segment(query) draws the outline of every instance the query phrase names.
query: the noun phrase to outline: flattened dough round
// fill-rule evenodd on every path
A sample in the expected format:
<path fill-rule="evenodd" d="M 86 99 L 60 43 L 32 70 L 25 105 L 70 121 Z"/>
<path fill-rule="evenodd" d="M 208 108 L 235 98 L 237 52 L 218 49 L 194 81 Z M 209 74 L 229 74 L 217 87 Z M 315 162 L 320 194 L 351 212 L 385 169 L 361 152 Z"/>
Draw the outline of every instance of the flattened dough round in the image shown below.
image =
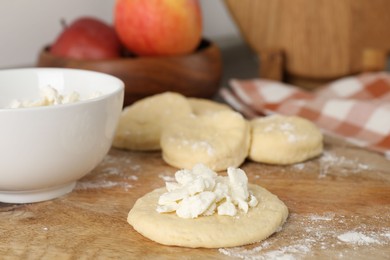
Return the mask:
<path fill-rule="evenodd" d="M 145 98 L 136 102 L 130 106 L 126 107 L 122 112 L 114 139 L 113 144 L 114 147 L 132 150 L 148 151 L 160 149 L 160 138 L 163 127 L 171 122 L 177 121 L 182 117 L 189 116 L 191 113 L 191 107 L 186 97 L 180 94 L 171 92 L 164 92 L 166 93 L 159 94 Z"/>
<path fill-rule="evenodd" d="M 251 146 L 249 154 L 249 158 L 254 161 L 259 162 L 273 164 L 278 164 L 282 165 L 298 163 L 314 157 L 322 153 L 323 149 L 323 136 L 320 130 L 311 122 L 303 118 L 295 116 L 290 116 L 272 115 L 272 116 L 257 118 L 251 121 L 251 132 L 252 137 Z"/>
<path fill-rule="evenodd" d="M 193 113 L 196 115 L 206 115 L 210 113 L 214 113 L 220 111 L 224 111 L 228 110 L 232 111 L 232 110 L 228 105 L 210 100 L 206 99 L 198 98 L 188 98 L 188 100 L 192 109 Z"/>
<path fill-rule="evenodd" d="M 288 214 L 288 210 L 284 203 L 280 200 L 276 196 L 265 189 L 257 185 L 250 184 L 249 188 L 260 203 L 255 207 L 250 209 L 247 214 L 240 212 L 236 217 L 222 216 L 215 214 L 211 216 L 204 216 L 194 219 L 187 219 L 181 218 L 173 213 L 167 213 L 161 214 L 156 211 L 157 202 L 159 197 L 162 193 L 167 192 L 165 188 L 157 189 L 138 199 L 128 215 L 127 221 L 133 228 L 144 236 L 160 244 L 196 248 L 200 247 L 207 248 L 232 247 L 254 243 L 265 239 L 275 232 L 286 221 Z"/>
<path fill-rule="evenodd" d="M 179 122 L 166 127 L 163 132 L 161 138 L 162 157 L 166 163 L 178 168 L 191 168 L 198 163 L 202 163 L 215 171 L 225 170 L 229 167 L 237 167 L 241 165 L 248 155 L 250 140 L 250 131 L 249 122 L 243 118 L 241 114 L 233 111 L 222 111 L 199 116 L 194 116 L 186 118 L 182 118 Z"/>

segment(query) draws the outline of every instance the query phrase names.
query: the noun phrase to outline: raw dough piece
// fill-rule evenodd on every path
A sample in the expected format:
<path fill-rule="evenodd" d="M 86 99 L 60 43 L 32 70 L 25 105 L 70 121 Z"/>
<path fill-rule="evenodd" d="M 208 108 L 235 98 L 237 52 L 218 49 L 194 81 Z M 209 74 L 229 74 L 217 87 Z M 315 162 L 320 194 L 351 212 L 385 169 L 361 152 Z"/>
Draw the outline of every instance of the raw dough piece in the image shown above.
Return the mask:
<path fill-rule="evenodd" d="M 191 114 L 191 107 L 187 99 L 181 94 L 170 92 L 167 92 L 155 95 L 138 101 L 124 109 L 121 115 L 113 143 L 114 147 L 132 150 L 139 150 L 143 151 L 156 150 L 160 150 L 160 139 L 162 128 L 167 125 Z"/>
<path fill-rule="evenodd" d="M 250 131 L 249 122 L 244 119 L 241 114 L 236 112 L 227 110 L 208 114 L 201 116 L 194 116 L 186 118 L 181 118 L 180 122 L 167 126 L 162 133 L 161 140 L 162 155 L 165 162 L 177 168 L 191 168 L 198 163 L 202 163 L 215 171 L 221 171 L 231 166 L 236 167 L 240 166 L 246 158 L 249 152 L 250 136 Z"/>
<path fill-rule="evenodd" d="M 280 164 L 282 165 L 298 163 L 319 155 L 323 152 L 323 136 L 320 130 L 311 122 L 303 118 L 295 116 L 288 116 L 274 115 L 271 116 L 253 119 L 251 122 L 252 134 L 251 149 L 250 147 L 249 158 L 253 161 L 272 164 Z"/>
<path fill-rule="evenodd" d="M 224 110 L 232 110 L 228 105 L 221 103 L 216 102 L 211 100 L 199 98 L 188 98 L 188 100 L 191 106 L 192 110 L 195 115 L 204 115 Z"/>
<path fill-rule="evenodd" d="M 186 219 L 178 217 L 175 213 L 165 213 L 161 214 L 156 211 L 156 208 L 159 196 L 166 191 L 165 187 L 153 191 L 138 199 L 128 215 L 127 221 L 133 228 L 144 236 L 152 240 L 165 245 L 171 245 L 196 248 L 199 247 L 209 248 L 230 247 L 239 246 L 254 243 L 265 239 L 275 232 L 285 221 L 288 215 L 288 210 L 284 203 L 271 193 L 265 189 L 257 185 L 249 184 L 249 188 L 260 203 L 255 207 L 250 209 L 246 214 L 241 212 L 235 217 L 216 215 L 199 217 L 195 219 Z"/>

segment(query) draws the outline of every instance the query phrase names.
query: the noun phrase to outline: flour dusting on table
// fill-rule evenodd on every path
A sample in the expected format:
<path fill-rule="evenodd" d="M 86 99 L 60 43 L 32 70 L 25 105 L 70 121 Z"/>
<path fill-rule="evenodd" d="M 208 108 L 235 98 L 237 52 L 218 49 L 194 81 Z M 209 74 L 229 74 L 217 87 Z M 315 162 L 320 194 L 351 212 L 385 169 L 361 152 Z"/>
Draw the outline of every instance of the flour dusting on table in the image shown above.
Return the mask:
<path fill-rule="evenodd" d="M 125 192 L 134 187 L 134 182 L 138 181 L 139 178 L 137 174 L 139 174 L 141 170 L 141 166 L 133 162 L 129 157 L 125 156 L 114 156 L 107 154 L 97 169 L 100 171 L 100 174 L 95 174 L 93 172 L 84 178 L 77 182 L 75 189 L 77 190 L 100 189 L 108 189 L 117 187 L 122 188 Z"/>
<path fill-rule="evenodd" d="M 291 165 L 291 169 L 298 171 L 307 171 L 311 167 L 313 163 L 319 163 L 319 167 L 318 178 L 323 178 L 331 174 L 334 169 L 337 169 L 337 173 L 340 175 L 358 174 L 364 171 L 369 171 L 373 169 L 372 166 L 363 163 L 356 158 L 350 158 L 335 153 L 331 151 L 325 150 L 322 155 L 315 159 L 304 162 Z"/>
<path fill-rule="evenodd" d="M 337 249 L 343 253 L 337 257 L 357 256 L 358 249 L 365 247 L 372 249 L 379 248 L 386 248 L 390 246 L 390 226 L 384 227 L 376 227 L 366 224 L 374 220 L 364 216 L 349 216 L 337 215 L 331 212 L 320 214 L 291 214 L 287 223 L 280 232 L 275 234 L 264 241 L 251 246 L 238 247 L 232 248 L 220 248 L 219 252 L 224 255 L 237 258 L 244 259 L 262 260 L 269 259 L 301 259 L 307 257 L 315 257 L 314 252 L 320 250 L 324 252 L 331 252 Z M 388 221 L 390 224 L 390 212 L 389 214 L 373 217 L 376 219 L 380 219 L 382 223 Z M 330 259 L 335 256 L 329 255 Z M 294 222 L 294 225 L 288 224 Z M 348 226 L 353 228 L 347 229 Z"/>
<path fill-rule="evenodd" d="M 109 188 L 117 187 L 121 187 L 126 191 L 133 187 L 131 184 L 119 181 L 114 181 L 100 180 L 96 180 L 98 181 L 79 182 L 78 182 L 76 186 L 76 190 L 92 189 Z"/>
<path fill-rule="evenodd" d="M 360 232 L 353 231 L 349 231 L 338 236 L 337 238 L 341 241 L 348 243 L 356 244 L 361 245 L 376 244 L 380 244 L 381 242 L 376 239 L 366 235 Z"/>
<path fill-rule="evenodd" d="M 359 160 L 355 159 L 353 159 L 338 155 L 334 154 L 333 153 L 328 151 L 324 151 L 324 152 L 320 159 L 320 176 L 318 177 L 325 177 L 327 174 L 329 169 L 333 167 L 333 168 L 336 167 L 342 172 L 354 173 L 358 173 L 365 170 L 369 170 L 370 166 L 366 164 L 359 162 Z"/>
<path fill-rule="evenodd" d="M 167 173 L 163 172 L 165 173 L 161 173 L 157 176 L 160 178 L 163 180 L 165 181 L 163 182 L 174 182 L 175 180 L 175 178 L 172 173 Z"/>

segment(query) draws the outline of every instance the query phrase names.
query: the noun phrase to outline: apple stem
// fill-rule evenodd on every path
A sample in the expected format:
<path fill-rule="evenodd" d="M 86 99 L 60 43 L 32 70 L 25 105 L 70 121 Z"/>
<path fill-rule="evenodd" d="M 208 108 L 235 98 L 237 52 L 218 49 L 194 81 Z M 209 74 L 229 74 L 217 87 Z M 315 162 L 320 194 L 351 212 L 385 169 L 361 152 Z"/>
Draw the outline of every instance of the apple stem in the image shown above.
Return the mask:
<path fill-rule="evenodd" d="M 60 22 L 63 29 L 65 30 L 68 26 L 66 22 L 65 18 L 61 18 Z"/>

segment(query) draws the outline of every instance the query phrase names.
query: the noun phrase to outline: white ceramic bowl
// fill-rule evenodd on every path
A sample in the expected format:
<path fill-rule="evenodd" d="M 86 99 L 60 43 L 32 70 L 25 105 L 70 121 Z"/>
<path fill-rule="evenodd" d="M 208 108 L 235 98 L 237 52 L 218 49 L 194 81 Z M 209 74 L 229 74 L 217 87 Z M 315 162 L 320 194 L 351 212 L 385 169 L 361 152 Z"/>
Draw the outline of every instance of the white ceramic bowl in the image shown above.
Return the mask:
<path fill-rule="evenodd" d="M 117 78 L 106 74 L 91 71 L 71 69 L 33 68 L 20 69 L 0 70 L 0 202 L 13 203 L 21 203 L 34 202 L 52 199 L 72 191 L 78 179 L 86 175 L 99 164 L 110 148 L 123 103 L 124 83 Z M 99 91 L 101 95 L 95 98 L 79 101 L 74 103 L 51 106 L 27 108 L 7 108 L 12 100 L 37 100 L 40 96 L 40 88 L 49 85 L 53 87 L 63 94 L 68 94 L 74 91 L 80 94 L 82 100 Z"/>

